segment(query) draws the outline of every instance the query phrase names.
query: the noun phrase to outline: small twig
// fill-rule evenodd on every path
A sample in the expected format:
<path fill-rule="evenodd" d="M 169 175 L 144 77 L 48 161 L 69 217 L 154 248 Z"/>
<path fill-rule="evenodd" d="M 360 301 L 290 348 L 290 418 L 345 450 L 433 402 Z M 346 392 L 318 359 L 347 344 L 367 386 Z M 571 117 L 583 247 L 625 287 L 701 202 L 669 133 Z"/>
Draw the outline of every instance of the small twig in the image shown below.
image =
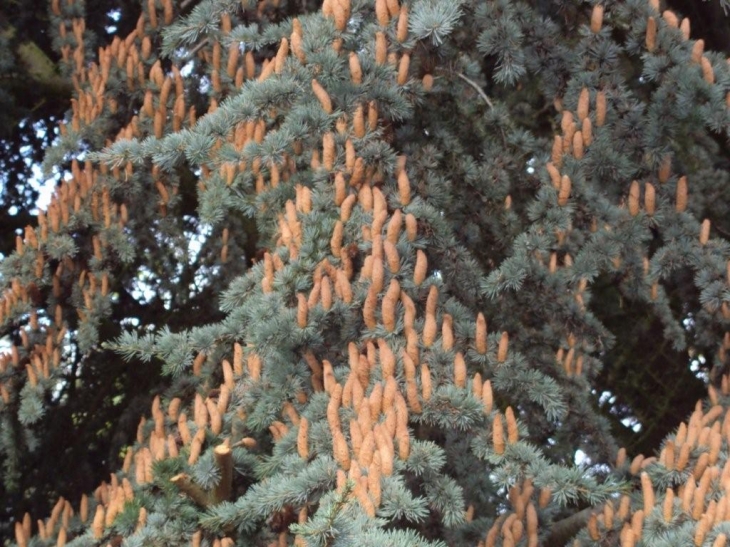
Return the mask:
<path fill-rule="evenodd" d="M 208 496 L 199 486 L 195 484 L 187 474 L 181 473 L 171 478 L 170 481 L 178 487 L 182 492 L 186 494 L 194 501 L 201 506 L 207 508 L 210 504 Z"/>
<path fill-rule="evenodd" d="M 493 104 L 488 96 L 481 87 L 476 83 L 461 73 L 456 73 L 456 75 L 477 91 L 491 109 L 494 108 Z"/>
<path fill-rule="evenodd" d="M 464 81 L 466 83 L 475 90 L 486 103 L 492 111 L 494 110 L 494 106 L 492 102 L 481 86 L 461 73 L 454 71 L 444 71 L 450 74 L 454 74 Z M 506 136 L 504 130 L 501 126 L 499 128 L 502 138 L 503 143 L 506 143 Z"/>
<path fill-rule="evenodd" d="M 728 231 L 724 230 L 719 227 L 715 225 L 713 228 L 715 230 L 725 237 L 727 238 L 730 237 L 730 233 Z"/>
<path fill-rule="evenodd" d="M 194 48 L 189 51 L 188 55 L 184 58 L 183 62 L 186 63 L 195 57 L 195 55 L 207 45 L 210 39 L 206 38 L 200 42 L 200 43 L 196 44 Z"/>

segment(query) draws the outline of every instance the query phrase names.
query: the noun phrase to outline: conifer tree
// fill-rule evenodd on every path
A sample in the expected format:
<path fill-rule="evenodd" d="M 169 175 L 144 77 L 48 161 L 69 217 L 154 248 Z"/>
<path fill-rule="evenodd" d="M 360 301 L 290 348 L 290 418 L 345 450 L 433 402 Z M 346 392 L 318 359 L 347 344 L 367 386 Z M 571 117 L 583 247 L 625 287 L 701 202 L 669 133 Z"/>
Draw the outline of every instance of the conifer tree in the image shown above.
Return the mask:
<path fill-rule="evenodd" d="M 727 60 L 690 35 L 690 22 L 652 0 L 626 0 L 601 3 L 444 0 L 327 0 L 323 2 L 201 0 L 188 14 L 186 2 L 146 0 L 136 30 L 93 52 L 87 45 L 82 1 L 52 0 L 51 10 L 65 67 L 75 86 L 72 109 L 45 161 L 48 168 L 70 160 L 71 173 L 1 265 L 5 291 L 0 320 L 14 342 L 0 363 L 0 450 L 7 482 L 24 455 L 35 451 L 58 394 L 94 359 L 161 363 L 168 386 L 153 399 L 115 473 L 79 500 L 57 499 L 46 516 L 26 514 L 14 524 L 14 545 L 349 546 L 725 545 L 730 532 L 728 500 L 730 397 L 726 350 L 730 349 L 730 247 L 726 239 L 730 181 L 724 165 L 730 128 L 730 68 Z M 621 298 L 661 321 L 664 338 L 685 352 L 690 331 L 694 356 L 708 362 L 708 395 L 653 454 L 629 459 L 595 405 L 597 382 L 609 346 L 621 344 L 604 325 L 593 287 L 608 279 L 612 285 L 599 296 Z M 152 279 L 177 315 L 109 338 L 106 325 L 130 288 L 144 289 L 144 279 Z M 221 317 L 196 318 L 200 297 L 218 299 Z M 199 258 L 190 265 L 188 239 L 200 240 Z M 589 464 L 574 463 L 579 449 Z"/>

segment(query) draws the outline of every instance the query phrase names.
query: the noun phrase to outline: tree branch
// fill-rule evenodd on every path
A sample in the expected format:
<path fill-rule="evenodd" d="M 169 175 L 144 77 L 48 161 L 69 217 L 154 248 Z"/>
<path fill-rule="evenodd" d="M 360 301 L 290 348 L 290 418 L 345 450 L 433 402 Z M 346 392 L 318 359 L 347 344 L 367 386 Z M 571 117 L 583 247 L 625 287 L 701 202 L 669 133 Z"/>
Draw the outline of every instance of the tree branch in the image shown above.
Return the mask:
<path fill-rule="evenodd" d="M 171 478 L 170 481 L 178 487 L 181 491 L 187 495 L 194 501 L 201 506 L 207 508 L 209 505 L 209 499 L 205 492 L 197 485 L 193 482 L 187 474 L 181 473 Z"/>
<path fill-rule="evenodd" d="M 494 108 L 493 104 L 488 96 L 484 91 L 478 84 L 461 73 L 455 73 L 456 75 L 477 91 L 477 92 L 483 99 L 490 108 L 490 110 Z"/>
<path fill-rule="evenodd" d="M 564 547 L 587 523 L 592 513 L 598 513 L 601 509 L 594 507 L 589 507 L 553 524 L 552 524 L 550 533 L 543 544 L 543 547 Z"/>

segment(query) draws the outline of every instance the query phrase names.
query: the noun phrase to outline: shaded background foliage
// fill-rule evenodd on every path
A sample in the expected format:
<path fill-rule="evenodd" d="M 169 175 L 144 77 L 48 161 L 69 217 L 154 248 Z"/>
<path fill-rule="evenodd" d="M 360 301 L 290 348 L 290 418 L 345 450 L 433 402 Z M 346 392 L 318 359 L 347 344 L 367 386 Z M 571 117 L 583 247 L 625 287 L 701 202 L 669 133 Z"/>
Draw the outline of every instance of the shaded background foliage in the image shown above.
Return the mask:
<path fill-rule="evenodd" d="M 74 498 L 89 490 L 118 465 L 119 450 L 133 437 L 139 415 L 148 408 L 153 395 L 165 389 L 157 363 L 125 363 L 101 350 L 90 357 L 78 354 L 79 375 L 74 365 L 64 391 L 54 394 L 38 443 L 43 449 L 30 453 L 21 465 L 16 487 L 10 492 L 0 485 L 0 536 L 5 535 L 5 524 L 27 511 L 37 515 L 45 512 L 49 500 L 61 494 Z M 598 318 L 621 343 L 607 350 L 599 383 L 607 395 L 596 392 L 596 403 L 613 425 L 615 436 L 632 453 L 651 453 L 672 427 L 686 416 L 705 390 L 697 374 L 708 371 L 701 359 L 702 341 L 695 336 L 700 330 L 692 321 L 693 313 L 700 308 L 698 297 L 678 275 L 674 285 L 666 285 L 675 316 L 687 317 L 687 339 L 692 356 L 666 342 L 657 346 L 665 326 L 649 309 L 624 302 L 618 289 L 621 280 L 606 276 L 594 286 L 593 309 Z M 22 52 L 30 49 L 42 69 L 54 65 L 58 58 L 48 34 L 47 0 L 3 0 L 0 4 L 0 230 L 0 254 L 9 255 L 14 241 L 11 235 L 30 223 L 38 195 L 32 167 L 41 163 L 44 152 L 54 138 L 55 122 L 65 115 L 71 94 L 72 84 L 57 72 L 33 68 Z M 140 261 L 117 273 L 128 280 L 112 317 L 102 326 L 101 339 L 114 339 L 120 334 L 123 319 L 136 318 L 139 327 L 167 325 L 172 331 L 221 319 L 214 296 L 223 282 L 236 274 L 234 267 L 191 297 L 175 293 L 175 285 L 187 286 L 194 282 L 204 257 L 182 264 L 182 271 L 172 274 L 179 265 L 176 257 L 161 250 L 153 228 L 139 239 L 140 245 L 159 256 L 148 283 L 154 295 L 142 299 L 133 289 L 139 274 Z M 719 1 L 671 0 L 668 6 L 692 19 L 692 36 L 703 36 L 708 49 L 730 53 L 730 22 Z M 85 22 L 100 43 L 108 43 L 111 34 L 126 35 L 135 25 L 140 10 L 137 0 L 95 0 Z M 716 204 L 730 202 L 727 188 L 718 188 L 717 194 L 700 197 L 693 206 L 705 208 L 698 216 L 718 219 L 712 226 L 725 236 L 730 235 L 730 219 L 723 220 Z M 196 174 L 181 168 L 182 210 L 192 227 L 196 226 Z M 730 171 L 730 145 L 720 139 L 716 142 L 718 153 L 709 169 Z M 245 225 L 238 227 L 249 236 L 243 265 L 250 265 L 257 255 L 255 227 Z M 534 131 L 552 135 L 552 115 L 547 104 L 542 116 L 533 119 Z M 461 237 L 468 242 L 469 229 L 479 229 L 480 219 L 476 202 Z M 316 2 L 290 2 L 290 14 L 313 8 Z M 498 88 L 489 91 L 508 102 Z M 520 105 L 511 105 L 516 116 Z M 196 3 L 188 0 L 186 10 Z"/>
<path fill-rule="evenodd" d="M 75 496 L 94 487 L 100 479 L 117 466 L 120 450 L 134 434 L 139 416 L 162 387 L 159 366 L 135 362 L 127 363 L 112 357 L 110 351 L 100 351 L 91 356 L 83 356 L 78 351 L 65 388 L 46 402 L 52 410 L 47 415 L 43 431 L 38 440 L 41 449 L 29 452 L 21 462 L 15 488 L 7 489 L 0 483 L 0 537 L 10 537 L 8 524 L 18 511 L 43 511 L 51 497 L 62 494 Z M 0 159 L 0 181 L 2 188 L 0 199 L 0 254 L 8 255 L 15 244 L 12 235 L 31 223 L 39 193 L 32 168 L 40 166 L 46 149 L 55 137 L 56 121 L 63 118 L 69 106 L 72 84 L 54 69 L 59 57 L 49 37 L 48 1 L 44 0 L 15 1 L 5 0 L 0 5 Z M 162 253 L 148 285 L 154 295 L 143 298 L 133 290 L 139 263 L 124 266 L 118 273 L 129 280 L 112 317 L 100 328 L 101 339 L 110 339 L 120 334 L 123 319 L 135 318 L 140 326 L 166 324 L 174 328 L 189 324 L 191 317 L 206 323 L 219 317 L 210 289 L 201 291 L 196 299 L 183 303 L 187 315 L 180 313 L 181 304 L 173 299 L 167 307 L 162 296 L 167 287 L 159 281 L 176 279 L 187 286 L 200 264 L 186 264 L 179 277 L 171 275 L 178 264 Z M 107 43 L 116 32 L 126 35 L 135 26 L 140 10 L 137 0 L 99 0 L 88 11 L 86 21 L 99 43 Z M 54 70 L 38 76 L 22 55 L 23 47 L 30 44 L 36 56 L 32 58 L 44 66 L 49 63 Z M 182 210 L 196 211 L 194 181 L 182 186 Z M 159 246 L 151 226 L 144 246 L 152 250 Z M 53 184 L 62 174 L 55 173 L 43 184 Z"/>

